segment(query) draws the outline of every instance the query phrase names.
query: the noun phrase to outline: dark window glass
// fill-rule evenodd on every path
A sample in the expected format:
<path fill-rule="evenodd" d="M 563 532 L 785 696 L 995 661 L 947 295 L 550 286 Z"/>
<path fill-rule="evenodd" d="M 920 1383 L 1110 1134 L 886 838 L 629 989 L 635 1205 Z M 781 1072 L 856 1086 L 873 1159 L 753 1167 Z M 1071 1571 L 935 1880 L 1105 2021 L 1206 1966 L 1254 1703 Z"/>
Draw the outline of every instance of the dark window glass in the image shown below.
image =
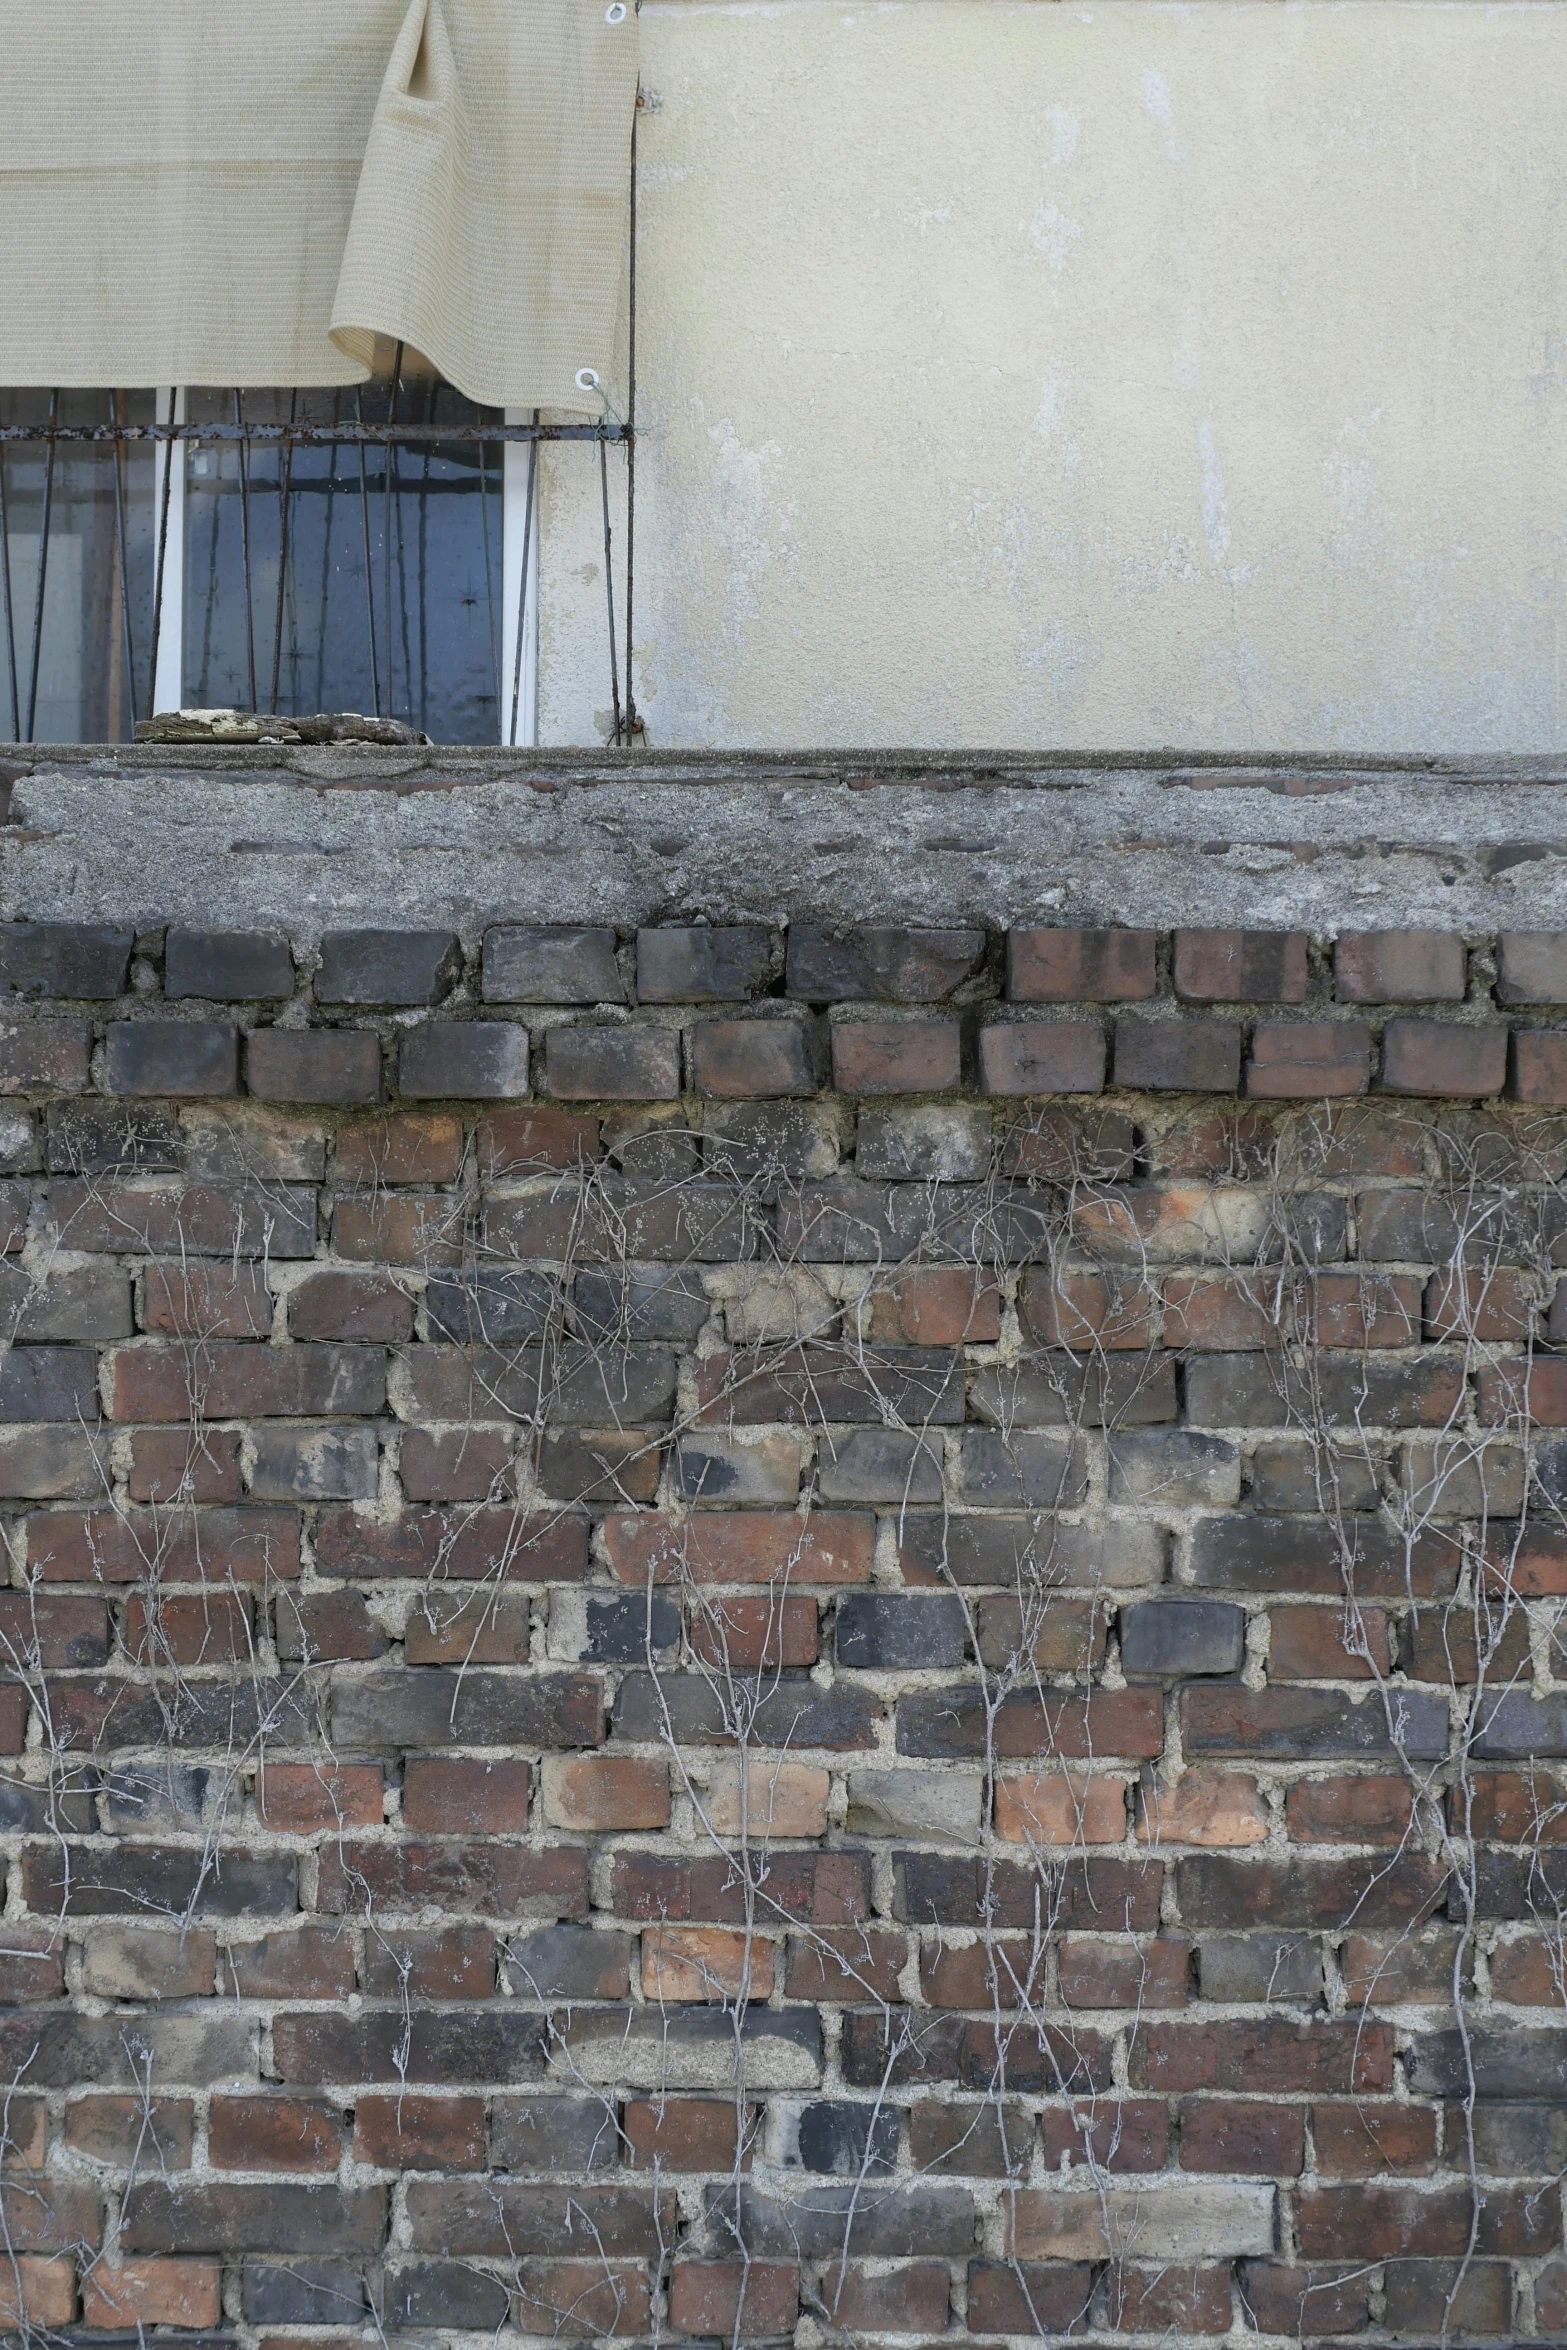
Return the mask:
<path fill-rule="evenodd" d="M 0 734 L 43 742 L 129 740 L 135 717 L 149 714 L 155 565 L 154 454 L 149 442 L 47 440 L 48 429 L 152 423 L 154 394 L 146 392 L 0 390 L 0 426 L 36 430 L 38 439 L 0 442 Z"/>
<path fill-rule="evenodd" d="M 361 390 L 188 392 L 185 417 L 193 425 L 333 428 L 360 423 L 473 428 L 473 438 L 392 446 L 194 439 L 186 443 L 184 696 L 187 705 L 252 707 L 296 714 L 352 710 L 404 718 L 442 742 L 498 742 L 503 455 L 501 444 L 482 439 L 483 426 L 500 419 L 467 401 L 410 355 L 393 386 L 389 373 Z"/>

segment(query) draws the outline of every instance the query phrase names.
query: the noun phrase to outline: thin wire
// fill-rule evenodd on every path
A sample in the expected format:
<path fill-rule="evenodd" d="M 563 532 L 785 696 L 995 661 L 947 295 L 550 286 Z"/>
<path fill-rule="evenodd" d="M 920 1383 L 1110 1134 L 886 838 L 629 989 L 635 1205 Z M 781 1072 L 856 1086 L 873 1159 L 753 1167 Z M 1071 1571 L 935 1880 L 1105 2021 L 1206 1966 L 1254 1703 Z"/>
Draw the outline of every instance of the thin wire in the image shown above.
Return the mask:
<path fill-rule="evenodd" d="M 154 603 L 151 648 L 149 701 L 156 716 L 158 658 L 162 621 L 163 595 L 173 468 L 178 452 L 178 461 L 184 465 L 183 447 L 170 441 L 166 446 L 160 497 L 160 511 L 154 586 Z M 171 386 L 169 396 L 171 424 L 177 402 L 177 390 Z"/>
<path fill-rule="evenodd" d="M 635 510 L 637 168 L 637 117 L 641 99 L 639 89 L 631 126 L 629 190 L 629 225 L 628 404 L 626 422 L 626 558 L 625 621 L 626 740 L 629 746 L 637 730 L 633 675 L 633 609 Z"/>
<path fill-rule="evenodd" d="M 123 441 L 117 441 L 113 452 L 116 540 L 122 621 L 123 647 L 133 736 L 136 720 L 136 685 L 129 591 L 124 470 L 126 455 Z M 122 420 L 125 393 L 116 391 L 110 394 L 111 418 Z"/>
<path fill-rule="evenodd" d="M 3 604 L 11 704 L 12 740 L 20 740 L 19 679 L 17 665 L 12 590 L 9 525 L 4 452 L 0 450 L 0 600 Z"/>
<path fill-rule="evenodd" d="M 253 580 L 250 512 L 250 474 L 248 441 L 242 438 L 238 443 L 241 497 L 242 549 L 249 705 L 253 712 L 258 708 L 253 600 Z M 243 393 L 237 387 L 233 393 L 235 423 L 243 430 Z"/>
<path fill-rule="evenodd" d="M 615 747 L 622 743 L 623 727 L 617 658 L 616 630 L 613 596 L 611 534 L 607 471 L 607 438 L 601 436 L 599 445 L 604 541 L 605 571 L 612 687 L 612 704 L 614 728 L 612 740 Z"/>
<path fill-rule="evenodd" d="M 275 619 L 270 710 L 275 713 L 278 707 L 285 600 L 290 552 L 289 521 L 293 442 L 285 438 L 279 484 L 280 508 L 280 546 Z M 290 397 L 290 422 L 297 415 L 297 388 Z"/>
<path fill-rule="evenodd" d="M 521 572 L 520 576 L 510 731 L 508 741 L 512 747 L 516 747 L 517 739 L 527 600 L 538 445 L 536 441 L 529 444 L 529 450 Z M 535 409 L 533 419 L 537 422 L 539 411 Z"/>
<path fill-rule="evenodd" d="M 365 444 L 361 440 L 358 449 L 365 576 L 366 607 L 374 712 L 377 717 L 381 716 L 379 660 L 374 600 L 373 563 Z M 363 394 L 360 388 L 356 393 L 356 417 L 363 426 Z"/>
<path fill-rule="evenodd" d="M 51 523 L 56 445 L 53 429 L 58 420 L 59 391 L 55 389 L 50 392 L 49 421 L 37 575 L 26 740 L 33 741 L 41 657 L 44 602 Z"/>

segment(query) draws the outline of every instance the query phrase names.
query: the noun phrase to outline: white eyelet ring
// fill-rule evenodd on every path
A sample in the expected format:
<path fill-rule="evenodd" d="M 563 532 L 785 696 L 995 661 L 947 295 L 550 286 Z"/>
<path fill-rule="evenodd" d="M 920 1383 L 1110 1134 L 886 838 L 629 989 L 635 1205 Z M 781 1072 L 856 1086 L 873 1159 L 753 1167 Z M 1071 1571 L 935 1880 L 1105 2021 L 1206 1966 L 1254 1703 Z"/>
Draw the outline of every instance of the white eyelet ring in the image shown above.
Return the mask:
<path fill-rule="evenodd" d="M 585 391 L 601 391 L 601 383 L 597 372 L 591 368 L 582 368 L 576 372 L 575 382 L 578 389 Z"/>
<path fill-rule="evenodd" d="M 611 0 L 611 4 L 605 9 L 605 21 L 612 25 L 618 25 L 625 21 L 627 14 L 626 0 Z"/>

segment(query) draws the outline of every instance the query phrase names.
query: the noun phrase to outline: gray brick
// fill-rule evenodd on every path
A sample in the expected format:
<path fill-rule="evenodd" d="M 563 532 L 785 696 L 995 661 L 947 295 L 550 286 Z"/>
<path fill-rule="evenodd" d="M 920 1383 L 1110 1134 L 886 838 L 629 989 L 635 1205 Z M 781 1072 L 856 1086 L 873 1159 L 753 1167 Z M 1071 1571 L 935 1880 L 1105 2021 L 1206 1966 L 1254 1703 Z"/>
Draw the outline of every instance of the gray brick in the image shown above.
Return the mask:
<path fill-rule="evenodd" d="M 833 1173 L 839 1161 L 837 1113 L 831 1104 L 777 1103 L 703 1106 L 704 1159 L 708 1170 L 736 1181 L 767 1187 L 825 1178 Z"/>
<path fill-rule="evenodd" d="M 1198 1940 L 1198 1974 L 1201 1996 L 1210 2001 L 1239 2003 L 1316 2002 L 1322 1997 L 1323 1969 L 1320 1942 L 1303 1934 L 1266 1933 L 1203 1935 Z"/>
<path fill-rule="evenodd" d="M 374 1499 L 378 1484 L 378 1444 L 374 1427 L 301 1427 L 267 1424 L 257 1428 L 255 1462 L 251 1483 L 252 1498 L 259 1501 L 310 1501 Z"/>
<path fill-rule="evenodd" d="M 390 2328 L 474 2331 L 492 2335 L 507 2323 L 511 2295 L 502 2279 L 463 2262 L 434 2260 L 410 2263 L 387 2272 L 383 2323 Z M 533 2158 L 530 2152 L 523 2160 L 531 2165 Z M 575 2168 L 580 2166 L 568 2163 L 557 2167 Z"/>
<path fill-rule="evenodd" d="M 193 997 L 219 1002 L 276 1001 L 294 994 L 295 970 L 288 941 L 275 932 L 211 930 L 173 926 L 166 934 L 164 993 L 170 999 Z"/>
<path fill-rule="evenodd" d="M 558 1316 L 558 1288 L 543 1274 L 484 1267 L 461 1278 L 430 1279 L 424 1297 L 431 1338 L 466 1345 L 502 1345 L 515 1341 L 538 1341 Z"/>
<path fill-rule="evenodd" d="M 675 1454 L 676 1486 L 683 1498 L 728 1507 L 761 1506 L 793 1508 L 798 1500 L 802 1471 L 802 1440 L 796 1436 L 766 1436 L 748 1444 L 736 1435 L 694 1433 L 681 1437 Z"/>
<path fill-rule="evenodd" d="M 836 1661 L 840 1668 L 867 1670 L 947 1669 L 961 1665 L 966 1651 L 966 1626 L 962 1602 L 953 1594 L 921 1596 L 853 1592 L 839 1599 L 836 1624 Z"/>
<path fill-rule="evenodd" d="M 369 2255 L 379 2248 L 384 2232 L 386 2191 L 378 2186 L 344 2191 L 333 2185 L 249 2184 L 196 2178 L 171 2184 L 151 2179 L 134 2184 L 127 2197 L 120 2241 L 128 2251 L 230 2252 L 248 2250 Z"/>
<path fill-rule="evenodd" d="M 759 993 L 765 985 L 772 956 L 769 931 L 759 926 L 702 928 L 662 927 L 640 929 L 637 934 L 637 992 L 642 1002 L 740 1002 Z"/>
<path fill-rule="evenodd" d="M 1567 2099 L 1567 2031 L 1558 2027 L 1538 2029 L 1471 2023 L 1467 2052 L 1463 2035 L 1453 2028 L 1415 2037 L 1405 2063 L 1410 2087 L 1416 2095 L 1463 2100 L 1468 2093 L 1468 2068 L 1472 2064 L 1474 2089 L 1480 2099 L 1499 2100 Z"/>
<path fill-rule="evenodd" d="M 1081 1440 L 1026 1430 L 1007 1435 L 995 1430 L 969 1428 L 962 1435 L 962 1483 L 968 1502 L 987 1508 L 1041 1507 L 1048 1509 L 1079 1507 L 1086 1495 L 1086 1453 Z"/>
<path fill-rule="evenodd" d="M 0 923 L 0 985 L 24 996 L 106 1000 L 119 996 L 125 986 L 134 935 L 129 928 L 53 922 Z"/>
<path fill-rule="evenodd" d="M 943 1494 L 942 1456 L 940 1440 L 890 1428 L 824 1429 L 818 1438 L 816 1490 L 819 1501 L 835 1504 L 883 1502 L 894 1505 L 939 1502 Z"/>
<path fill-rule="evenodd" d="M 112 1022 L 106 1032 L 104 1080 L 109 1092 L 129 1096 L 192 1098 L 234 1095 L 238 1089 L 238 1031 L 233 1025 L 206 1022 L 149 1020 Z"/>
<path fill-rule="evenodd" d="M 1239 1606 L 1219 1601 L 1175 1599 L 1146 1601 L 1122 1612 L 1120 1623 L 1122 1669 L 1132 1678 L 1230 1674 L 1240 1670 L 1245 1648 L 1245 1614 Z"/>
<path fill-rule="evenodd" d="M 1567 2166 L 1567 2101 L 1535 2103 L 1520 2101 L 1476 2104 L 1473 2113 L 1476 2158 L 1480 2172 L 1513 2176 L 1558 2178 Z"/>
<path fill-rule="evenodd" d="M 784 2169 L 801 2169 L 814 2174 L 853 2178 L 886 2176 L 896 2165 L 899 2134 L 899 2108 L 872 2100 L 822 2099 L 801 2103 L 791 2100 L 774 2100 L 768 2108 L 765 2160 Z"/>
<path fill-rule="evenodd" d="M 975 1846 L 980 1842 L 983 1777 L 978 1771 L 927 1772 L 916 1770 L 853 1771 L 847 1776 L 848 1806 L 845 1823 L 848 1834 Z"/>
<path fill-rule="evenodd" d="M 666 1593 L 640 1591 L 614 1596 L 556 1590 L 551 1597 L 548 1646 L 552 1660 L 596 1664 L 645 1663 L 649 1643 L 656 1654 L 673 1650 L 678 1645 L 681 1629 L 680 1604 Z"/>
<path fill-rule="evenodd" d="M 713 1311 L 698 1275 L 672 1268 L 644 1273 L 583 1272 L 575 1279 L 573 1298 L 578 1327 L 596 1344 L 611 1336 L 623 1341 L 664 1341 L 682 1345 L 693 1343 Z"/>
<path fill-rule="evenodd" d="M 402 1006 L 431 1005 L 448 992 L 461 967 L 460 947 L 456 935 L 445 931 L 359 929 L 324 933 L 320 943 L 320 965 L 313 988 L 320 1003 Z"/>
<path fill-rule="evenodd" d="M 881 1109 L 862 1107 L 857 1118 L 856 1171 L 863 1177 L 891 1180 L 979 1180 L 989 1171 L 993 1120 L 988 1110 L 977 1105 L 929 1104 Z"/>
<path fill-rule="evenodd" d="M 182 1164 L 184 1140 L 176 1114 L 160 1107 L 92 1101 L 51 1103 L 46 1114 L 46 1161 L 49 1173 L 80 1176 L 136 1170 L 144 1172 L 177 1170 Z"/>
<path fill-rule="evenodd" d="M 602 1692 L 598 1680 L 586 1674 L 529 1669 L 518 1673 L 482 1669 L 423 1668 L 379 1673 L 334 1684 L 329 1707 L 330 1737 L 346 1746 L 371 1749 L 501 1745 L 591 1747 L 602 1742 Z"/>
<path fill-rule="evenodd" d="M 519 2171 L 570 2172 L 619 2167 L 620 2153 L 615 2123 L 598 2098 L 565 2096 L 520 2099 L 496 2098 L 491 2119 L 492 2159 L 496 2166 Z"/>
<path fill-rule="evenodd" d="M 529 1036 L 525 1026 L 497 1021 L 431 1024 L 405 1034 L 400 1047 L 399 1080 L 401 1093 L 412 1099 L 502 1100 L 523 1098 L 528 1094 Z"/>
<path fill-rule="evenodd" d="M 846 1750 L 870 1746 L 881 1706 L 875 1696 L 861 1685 L 842 1683 L 823 1690 L 802 1676 L 768 1674 L 763 1681 L 765 1693 L 754 1714 L 753 1735 L 761 1745 Z M 653 1676 L 643 1670 L 626 1673 L 614 1704 L 614 1731 L 622 1739 L 663 1741 L 672 1733 L 676 1743 L 731 1743 L 734 1726 L 722 1692 L 698 1672 L 661 1674 L 656 1689 Z"/>
<path fill-rule="evenodd" d="M 297 2324 L 330 2326 L 357 2324 L 369 2308 L 361 2264 L 328 2256 L 289 2259 L 286 2263 L 252 2260 L 243 2262 L 241 2277 L 242 2314 L 247 2323 L 260 2325 Z"/>
<path fill-rule="evenodd" d="M 0 1263 L 0 1335 L 25 1342 L 109 1340 L 131 1336 L 133 1328 L 130 1279 L 116 1264 L 106 1261 L 64 1271 L 52 1271 L 33 1278 L 14 1265 Z"/>
<path fill-rule="evenodd" d="M 629 1936 L 578 1925 L 556 1925 L 509 1937 L 506 1950 L 507 1964 L 515 1995 L 527 2000 L 624 1997 L 628 1989 L 631 1945 Z"/>
<path fill-rule="evenodd" d="M 0 1422 L 16 1423 L 97 1421 L 100 1415 L 97 1385 L 97 1359 L 90 1349 L 42 1345 L 10 1346 L 0 1358 Z"/>
<path fill-rule="evenodd" d="M 786 987 L 788 995 L 822 1003 L 842 1001 L 944 1001 L 977 967 L 985 951 L 985 934 L 977 929 L 921 930 L 857 928 L 839 937 L 807 925 L 795 925 L 789 932 Z"/>
<path fill-rule="evenodd" d="M 1534 1755 L 1567 1756 L 1567 1693 L 1553 1693 L 1537 1699 L 1522 1689 L 1508 1689 L 1480 1703 L 1472 1752 L 1485 1760 L 1526 1759 Z"/>
<path fill-rule="evenodd" d="M 1064 1350 L 1031 1354 L 1009 1365 L 985 1364 L 975 1373 L 971 1399 L 976 1418 L 1004 1428 L 1073 1425 L 1109 1425 L 1119 1429 L 1172 1422 L 1178 1415 L 1174 1360 L 1166 1355 L 1127 1354 L 1087 1359 Z"/>
<path fill-rule="evenodd" d="M 1314 1513 L 1323 1507 L 1361 1511 L 1375 1508 L 1379 1499 L 1374 1465 L 1358 1449 L 1319 1454 L 1311 1445 L 1301 1442 L 1281 1442 L 1259 1445 L 1251 1459 L 1251 1495 L 1253 1506 L 1260 1511 Z"/>
<path fill-rule="evenodd" d="M 288 1030 L 269 1027 L 250 1033 L 246 1048 L 246 1076 L 251 1093 L 262 1100 L 340 1105 L 379 1102 L 381 1087 L 381 1041 L 372 1031 L 357 1029 Z"/>
<path fill-rule="evenodd" d="M 813 2187 L 797 2201 L 772 2196 L 747 2183 L 739 2188 L 708 2187 L 707 2198 L 715 2248 L 731 2251 L 736 2237 L 752 2257 L 822 2260 L 840 2256 L 966 2258 L 977 2246 L 977 2216 L 973 2198 L 968 2189 L 947 2185 L 883 2188 L 852 2183 L 839 2187 Z"/>
<path fill-rule="evenodd" d="M 487 1001 L 573 1005 L 623 1002 L 624 990 L 616 962 L 612 929 L 557 925 L 495 926 L 485 934 L 482 953 L 482 991 Z"/>
<path fill-rule="evenodd" d="M 551 1028 L 545 1042 L 546 1090 L 558 1098 L 574 1100 L 675 1101 L 681 1093 L 680 1037 L 673 1029 L 623 1025 L 581 1024 Z"/>
<path fill-rule="evenodd" d="M 1497 973 L 1496 999 L 1503 1004 L 1567 1003 L 1567 932 L 1504 932 L 1498 937 L 1496 951 Z"/>
<path fill-rule="evenodd" d="M 1182 1431 L 1116 1434 L 1110 1439 L 1110 1502 L 1173 1509 L 1195 1506 L 1223 1507 L 1235 1504 L 1240 1493 L 1240 1457 L 1236 1447 L 1221 1439 Z"/>
<path fill-rule="evenodd" d="M 36 1092 L 79 1093 L 85 1090 L 90 1080 L 90 1062 L 93 1038 L 90 1022 L 36 1019 L 0 1024 L 0 1097 Z"/>

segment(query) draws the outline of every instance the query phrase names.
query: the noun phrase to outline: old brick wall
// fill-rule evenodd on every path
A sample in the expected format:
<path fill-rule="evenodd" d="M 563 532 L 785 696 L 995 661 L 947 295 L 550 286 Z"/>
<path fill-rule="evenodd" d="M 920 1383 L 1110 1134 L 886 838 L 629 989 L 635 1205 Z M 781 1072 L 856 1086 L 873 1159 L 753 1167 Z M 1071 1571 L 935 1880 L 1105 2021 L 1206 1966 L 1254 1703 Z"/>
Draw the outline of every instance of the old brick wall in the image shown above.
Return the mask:
<path fill-rule="evenodd" d="M 37 924 L 2 929 L 0 1494 L 11 1564 L 0 1606 L 4 2315 L 32 2336 L 360 2337 L 911 2338 L 1477 2342 L 1567 2339 L 1567 2037 L 1562 2018 L 1567 1392 L 1555 1271 L 1567 1240 L 1567 934 L 1227 932 L 560 928 L 278 934 Z"/>

